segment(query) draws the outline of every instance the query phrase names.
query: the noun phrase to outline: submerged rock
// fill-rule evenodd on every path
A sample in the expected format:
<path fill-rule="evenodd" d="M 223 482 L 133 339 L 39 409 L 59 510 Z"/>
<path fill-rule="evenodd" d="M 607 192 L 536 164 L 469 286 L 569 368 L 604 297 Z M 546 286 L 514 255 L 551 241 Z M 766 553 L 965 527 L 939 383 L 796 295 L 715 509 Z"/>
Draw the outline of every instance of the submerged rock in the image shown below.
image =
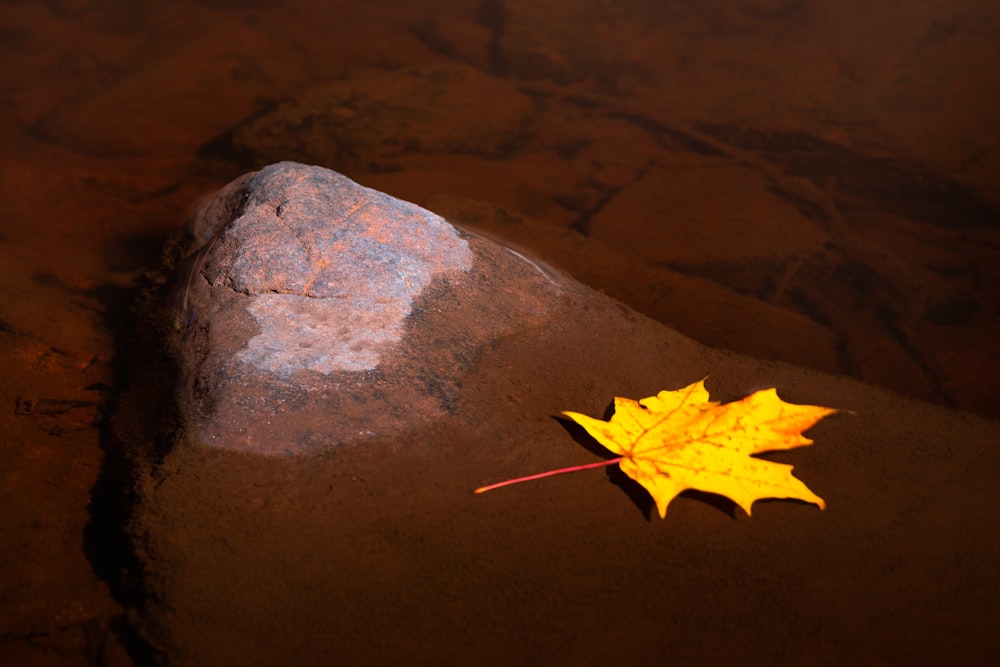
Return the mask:
<path fill-rule="evenodd" d="M 497 78 L 472 67 L 454 64 L 406 68 L 391 72 L 360 71 L 346 80 L 321 84 L 308 89 L 299 97 L 236 128 L 232 136 L 234 148 L 258 160 L 291 159 L 331 165 L 343 170 L 372 169 L 378 171 L 394 169 L 414 156 L 439 154 L 477 156 L 493 159 L 504 156 L 518 140 L 535 110 L 535 104 L 511 81 Z"/>
<path fill-rule="evenodd" d="M 127 532 L 141 591 L 128 590 L 128 621 L 152 665 L 591 664 L 654 665 L 668 656 L 685 665 L 729 665 L 753 655 L 770 662 L 839 662 L 847 645 L 861 661 L 981 663 L 989 655 L 996 581 L 979 576 L 997 562 L 995 490 L 997 424 L 906 398 L 857 381 L 705 347 L 599 293 L 422 211 L 315 168 L 281 163 L 232 183 L 202 211 L 192 229 L 197 248 L 179 276 L 182 432 L 153 450 L 162 375 L 139 364 L 113 428 L 134 472 Z M 597 460 L 594 444 L 555 417 L 566 409 L 601 417 L 615 396 L 641 398 L 707 377 L 713 400 L 730 401 L 771 386 L 787 401 L 845 409 L 808 432 L 816 446 L 775 455 L 830 504 L 825 512 L 793 502 L 759 503 L 751 520 L 722 499 L 698 495 L 675 500 L 665 522 L 643 520 L 652 508 L 648 495 L 612 466 L 473 495 L 484 484 Z M 972 581 L 983 589 L 978 597 L 955 595 Z"/>
<path fill-rule="evenodd" d="M 193 218 L 190 230 L 196 246 L 176 279 L 182 409 L 191 433 L 206 444 L 264 453 L 294 453 L 396 431 L 412 423 L 448 413 L 463 371 L 479 350 L 497 336 L 541 321 L 563 289 L 539 266 L 498 245 L 461 231 L 430 211 L 359 185 L 334 171 L 284 161 L 238 179 L 225 188 Z"/>

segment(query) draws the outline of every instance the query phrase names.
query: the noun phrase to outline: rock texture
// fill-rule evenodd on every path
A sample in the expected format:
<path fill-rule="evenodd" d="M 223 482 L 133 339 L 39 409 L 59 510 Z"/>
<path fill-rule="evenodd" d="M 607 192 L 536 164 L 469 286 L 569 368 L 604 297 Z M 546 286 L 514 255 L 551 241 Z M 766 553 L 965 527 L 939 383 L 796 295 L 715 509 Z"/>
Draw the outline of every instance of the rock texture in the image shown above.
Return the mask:
<path fill-rule="evenodd" d="M 318 2 L 314 0 L 8 0 L 2 2 L 0 234 L 0 534 L 0 665 L 130 665 L 109 655 L 128 593 L 106 587 L 117 571 L 136 572 L 113 557 L 122 502 L 108 420 L 123 386 L 136 283 L 157 260 L 191 203 L 239 174 L 325 144 L 309 159 L 466 225 L 429 199 L 436 194 L 493 203 L 515 215 L 508 240 L 703 344 L 834 372 L 987 415 L 1000 416 L 1000 187 L 999 76 L 1000 4 L 992 0 L 873 2 L 866 0 L 747 0 L 702 2 L 454 1 Z M 898 664 L 905 649 L 920 663 L 935 659 L 944 645 L 983 652 L 969 664 L 991 664 L 999 650 L 996 633 L 976 634 L 998 614 L 1000 556 L 981 547 L 996 536 L 995 470 L 949 426 L 957 416 L 908 402 L 895 438 L 870 423 L 871 406 L 853 419 L 865 447 L 836 446 L 854 472 L 825 471 L 836 490 L 828 513 L 804 512 L 803 521 L 836 522 L 841 539 L 782 540 L 761 531 L 766 511 L 797 508 L 769 503 L 752 522 L 736 522 L 700 502 L 684 499 L 667 525 L 642 525 L 638 512 L 594 505 L 617 499 L 602 475 L 562 478 L 474 504 L 468 485 L 583 461 L 548 414 L 536 434 L 516 432 L 496 447 L 478 436 L 463 448 L 428 421 L 428 466 L 411 470 L 392 442 L 356 446 L 355 480 L 343 445 L 329 465 L 210 448 L 219 466 L 172 458 L 155 472 L 165 495 L 143 494 L 151 563 L 174 567 L 148 579 L 177 591 L 171 627 L 199 628 L 192 600 L 225 622 L 273 610 L 283 587 L 318 610 L 329 592 L 329 622 L 291 626 L 303 613 L 256 623 L 259 642 L 293 632 L 333 656 L 358 656 L 361 638 L 399 646 L 398 664 L 441 635 L 432 628 L 408 643 L 360 606 L 388 599 L 413 609 L 415 592 L 436 583 L 455 606 L 483 600 L 483 628 L 451 625 L 453 644 L 481 644 L 490 633 L 538 662 L 563 646 L 554 663 L 594 662 L 607 651 L 618 666 L 650 642 L 646 665 L 677 659 L 686 647 L 725 645 L 745 663 L 793 662 L 819 620 L 829 631 L 800 661 L 812 664 Z M 878 265 L 807 256 L 706 263 L 692 249 L 677 260 L 684 224 L 726 224 L 726 212 L 762 207 L 731 245 L 776 223 L 767 216 L 780 176 L 805 178 L 831 198 L 848 228 L 916 269 L 922 281 L 890 281 Z M 665 368 L 623 364 L 628 349 L 588 347 L 553 323 L 567 362 L 551 375 L 517 366 L 495 374 L 491 410 L 500 418 L 565 409 L 566 387 L 586 387 L 599 413 L 621 388 L 599 377 L 605 357 L 617 359 L 632 380 L 688 381 L 707 371 L 695 354 L 690 377 L 660 377 Z M 466 64 L 504 84 L 474 108 L 420 101 L 406 85 L 380 96 L 399 72 Z M 311 120 L 321 133 L 271 117 L 276 133 L 242 144 L 255 162 L 238 162 L 224 139 L 276 108 L 294 109 L 313 89 L 338 84 L 359 94 Z M 790 581 L 743 583 L 767 576 L 771 551 L 795 565 L 836 561 L 842 593 L 789 591 Z M 662 254 L 632 229 L 655 221 L 644 205 L 670 224 L 671 266 L 653 265 Z M 437 618 L 454 617 L 440 599 L 399 627 L 416 634 Z M 927 472 L 966 456 L 973 461 L 962 486 Z M 690 182 L 696 171 L 718 173 L 714 188 L 655 189 L 660 179 Z M 252 549 L 288 552 L 287 579 L 263 567 Z M 440 149 L 471 117 L 494 133 Z M 139 404 L 139 421 L 159 420 L 173 397 L 156 396 Z M 434 99 L 460 99 L 475 78 L 453 77 Z M 759 567 L 728 570 L 724 559 L 735 542 Z M 941 448 L 909 455 L 907 429 Z M 669 590 L 675 608 L 638 593 L 659 586 Z M 679 574 L 675 581 L 640 576 L 661 564 Z M 912 646 L 895 640 L 921 623 L 928 631 Z M 801 635 L 763 647 L 780 630 L 804 625 Z M 400 126 L 409 108 L 438 115 Z M 148 379 L 171 392 L 177 383 L 166 373 Z M 527 118 L 512 112 L 525 96 L 535 105 Z M 250 459 L 267 459 L 256 477 L 244 474 Z M 237 664 L 265 654 L 254 640 Z M 820 217 L 808 198 L 800 210 L 808 220 Z M 881 484 L 876 495 L 855 494 L 869 482 Z M 700 144 L 685 125 L 717 139 Z M 230 502 L 247 506 L 246 517 L 227 512 Z M 621 235 L 641 245 L 607 247 Z M 496 456 L 475 471 L 472 458 Z M 323 588 L 302 595 L 307 579 Z"/>
<path fill-rule="evenodd" d="M 155 373 L 136 379 L 114 426 L 136 472 L 128 534 L 143 588 L 128 617 L 150 664 L 179 665 L 477 664 L 660 664 L 666 657 L 681 664 L 797 663 L 976 664 L 995 652 L 996 583 L 990 579 L 1000 547 L 993 488 L 1000 471 L 996 423 L 907 398 L 853 380 L 706 347 L 496 243 L 459 231 L 432 214 L 374 193 L 324 170 L 283 163 L 234 182 L 196 220 L 195 233 L 206 240 L 177 279 L 190 290 L 178 340 L 183 362 L 182 395 L 189 432 L 154 450 L 158 425 L 147 406 L 165 403 Z M 643 397 L 706 377 L 714 400 L 729 401 L 773 385 L 786 401 L 843 408 L 810 431 L 816 446 L 777 455 L 829 503 L 826 511 L 793 502 L 760 502 L 749 519 L 722 498 L 698 495 L 677 499 L 664 522 L 652 519 L 649 495 L 611 468 L 563 476 L 476 496 L 472 489 L 491 482 L 595 460 L 593 443 L 556 417 L 566 409 L 602 416 L 614 396 Z M 358 337 L 355 349 L 335 343 L 324 357 L 273 352 L 276 345 L 293 345 L 311 328 L 339 335 L 329 319 L 366 323 L 369 310 L 384 338 Z M 347 283 L 327 284 L 316 239 L 341 228 Z M 347 215 L 359 201 L 370 202 L 371 216 Z M 280 229 L 267 253 L 250 250 Z M 298 209 L 301 227 L 276 211 Z M 263 317 L 287 317 L 283 326 L 259 324 Z"/>
<path fill-rule="evenodd" d="M 997 356 L 994 285 L 996 209 L 961 182 L 916 163 L 845 144 L 843 135 L 766 113 L 752 125 L 728 112 L 747 107 L 729 98 L 745 81 L 707 91 L 696 82 L 701 102 L 719 93 L 708 115 L 686 114 L 689 87 L 648 84 L 664 98 L 613 94 L 606 85 L 584 85 L 579 77 L 635 71 L 643 50 L 593 49 L 604 40 L 592 31 L 575 32 L 593 10 L 575 7 L 557 27 L 528 35 L 522 20 L 535 10 L 513 7 L 505 37 L 512 68 L 529 80 L 495 77 L 455 63 L 387 72 L 360 70 L 341 80 L 318 85 L 233 129 L 231 148 L 257 165 L 290 158 L 331 167 L 367 184 L 429 206 L 442 195 L 494 203 L 531 222 L 500 236 L 559 266 L 570 265 L 576 278 L 697 340 L 748 354 L 840 373 L 921 398 L 991 414 L 992 394 L 982 371 Z M 578 60 L 549 58 L 571 34 L 589 44 L 577 51 Z M 539 73 L 575 83 L 569 87 L 535 80 Z M 533 242 L 563 232 L 560 245 Z M 650 32 L 648 46 L 662 49 L 663 39 Z M 612 269 L 614 254 L 622 258 L 628 272 Z M 580 249 L 597 247 L 586 261 L 580 261 Z M 535 58 L 541 58 L 535 75 L 526 74 Z M 549 66 L 569 66 L 565 78 Z M 757 22 L 736 11 L 734 20 Z"/>
<path fill-rule="evenodd" d="M 300 97 L 238 128 L 232 137 L 237 148 L 244 153 L 292 156 L 300 161 L 320 163 L 342 169 L 391 169 L 415 154 L 471 155 L 495 159 L 503 156 L 506 146 L 516 141 L 534 110 L 534 103 L 511 82 L 500 80 L 468 66 L 448 65 L 444 66 L 406 68 L 390 73 L 375 70 L 366 76 L 316 86 Z"/>
<path fill-rule="evenodd" d="M 481 349 L 497 336 L 543 321 L 563 290 L 542 267 L 500 246 L 461 232 L 433 213 L 362 186 L 328 169 L 284 162 L 243 177 L 226 187 L 193 218 L 190 231 L 196 246 L 176 277 L 176 316 L 182 372 L 181 403 L 191 434 L 208 444 L 263 453 L 298 453 L 326 445 L 390 434 L 419 421 L 442 416 L 451 409 L 463 372 Z"/>

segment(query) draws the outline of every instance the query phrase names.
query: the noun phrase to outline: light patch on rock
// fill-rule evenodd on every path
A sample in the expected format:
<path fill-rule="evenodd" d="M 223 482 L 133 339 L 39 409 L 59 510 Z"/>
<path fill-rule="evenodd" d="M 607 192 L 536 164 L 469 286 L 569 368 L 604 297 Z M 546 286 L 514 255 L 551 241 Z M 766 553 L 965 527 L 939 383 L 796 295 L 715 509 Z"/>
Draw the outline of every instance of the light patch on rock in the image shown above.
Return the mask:
<path fill-rule="evenodd" d="M 246 181 L 247 202 L 214 244 L 204 271 L 211 285 L 224 285 L 251 298 L 247 308 L 261 329 L 237 356 L 238 360 L 285 377 L 302 370 L 327 374 L 337 371 L 359 372 L 375 369 L 382 354 L 400 340 L 414 300 L 438 275 L 467 271 L 472 266 L 472 250 L 456 228 L 441 217 L 418 206 L 362 186 L 341 175 L 323 168 L 285 162 L 267 167 Z"/>
<path fill-rule="evenodd" d="M 336 371 L 360 372 L 374 369 L 379 363 L 380 353 L 401 338 L 404 319 L 409 314 L 412 300 L 398 300 L 364 308 L 332 299 L 319 299 L 290 294 L 270 294 L 258 295 L 247 309 L 254 317 L 262 332 L 250 339 L 246 348 L 237 355 L 240 360 L 281 376 L 286 376 L 300 369 L 326 374 Z"/>

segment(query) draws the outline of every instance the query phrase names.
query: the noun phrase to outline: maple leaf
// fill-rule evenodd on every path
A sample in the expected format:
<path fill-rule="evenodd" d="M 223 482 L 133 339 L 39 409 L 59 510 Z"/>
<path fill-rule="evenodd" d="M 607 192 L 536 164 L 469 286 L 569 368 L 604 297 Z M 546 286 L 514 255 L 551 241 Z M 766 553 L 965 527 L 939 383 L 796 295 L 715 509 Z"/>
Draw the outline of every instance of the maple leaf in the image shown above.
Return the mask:
<path fill-rule="evenodd" d="M 609 460 L 542 473 L 482 487 L 476 493 L 531 479 L 618 463 L 622 471 L 645 487 L 654 499 L 661 517 L 665 517 L 668 504 L 684 490 L 693 489 L 727 496 L 749 514 L 754 501 L 766 498 L 794 498 L 825 507 L 825 502 L 792 474 L 792 466 L 752 457 L 763 452 L 801 447 L 813 443 L 801 433 L 837 410 L 824 407 L 786 403 L 778 397 L 775 388 L 759 391 L 739 401 L 723 404 L 711 400 L 702 380 L 680 390 L 660 392 L 655 396 L 639 400 L 615 397 L 615 413 L 607 422 L 574 412 L 562 413 L 581 426 L 602 445 L 620 456 Z"/>

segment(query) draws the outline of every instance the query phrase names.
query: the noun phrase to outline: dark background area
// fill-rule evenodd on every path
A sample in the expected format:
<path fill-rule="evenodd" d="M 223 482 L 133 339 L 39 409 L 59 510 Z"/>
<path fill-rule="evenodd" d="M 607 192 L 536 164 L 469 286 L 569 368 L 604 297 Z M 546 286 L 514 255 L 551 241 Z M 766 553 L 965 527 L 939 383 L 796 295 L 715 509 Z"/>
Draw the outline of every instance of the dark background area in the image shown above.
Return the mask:
<path fill-rule="evenodd" d="M 135 286 L 158 264 L 161 248 L 201 198 L 247 170 L 284 158 L 323 164 L 358 181 L 464 221 L 542 259 L 702 343 L 854 377 L 953 409 L 997 417 L 1000 216 L 997 51 L 1000 11 L 988 1 L 883 3 L 785 0 L 581 2 L 574 0 L 443 0 L 432 3 L 319 1 L 5 0 L 0 7 L 0 464 L 0 663 L 57 665 L 130 664 L 116 636 L 123 608 L 109 593 L 100 545 L 84 548 L 90 505 L 104 458 L 102 429 L 122 377 Z"/>

